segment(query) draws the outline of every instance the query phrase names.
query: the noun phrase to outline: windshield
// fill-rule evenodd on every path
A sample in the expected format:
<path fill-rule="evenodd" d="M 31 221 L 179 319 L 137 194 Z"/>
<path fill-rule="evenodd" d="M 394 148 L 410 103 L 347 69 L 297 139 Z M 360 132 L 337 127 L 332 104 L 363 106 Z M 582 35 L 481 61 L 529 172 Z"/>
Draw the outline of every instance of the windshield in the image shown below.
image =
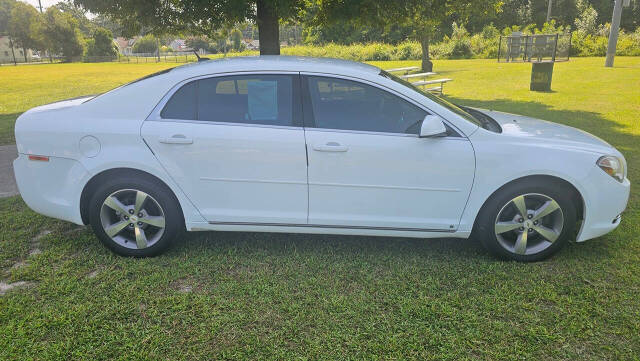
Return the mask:
<path fill-rule="evenodd" d="M 442 98 L 432 94 L 430 92 L 423 90 L 407 81 L 401 78 L 382 70 L 380 75 L 384 77 L 392 80 L 404 86 L 416 91 L 432 100 L 440 105 L 457 114 L 466 120 L 478 126 L 485 128 L 483 121 L 482 121 L 460 107 Z"/>

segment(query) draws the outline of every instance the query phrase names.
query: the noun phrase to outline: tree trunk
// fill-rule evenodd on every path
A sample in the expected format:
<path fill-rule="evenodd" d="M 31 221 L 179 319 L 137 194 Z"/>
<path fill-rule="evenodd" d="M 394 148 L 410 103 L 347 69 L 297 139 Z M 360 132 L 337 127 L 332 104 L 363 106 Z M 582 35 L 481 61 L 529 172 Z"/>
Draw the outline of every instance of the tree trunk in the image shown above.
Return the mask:
<path fill-rule="evenodd" d="M 430 60 L 429 49 L 429 36 L 425 35 L 423 35 L 420 39 L 421 46 L 422 50 L 422 71 L 425 72 L 432 72 L 433 68 L 433 64 Z"/>
<path fill-rule="evenodd" d="M 13 59 L 14 63 L 14 66 L 17 66 L 17 60 L 16 62 L 14 47 L 11 36 L 9 36 L 10 45 Z"/>
<path fill-rule="evenodd" d="M 23 48 L 23 54 L 25 62 L 25 63 L 29 62 L 27 60 L 27 53 L 25 48 L 23 46 L 22 50 Z"/>
<path fill-rule="evenodd" d="M 257 23 L 259 34 L 258 33 L 259 39 L 260 55 L 280 55 L 279 32 L 279 26 L 277 9 L 271 0 L 257 0 Z"/>

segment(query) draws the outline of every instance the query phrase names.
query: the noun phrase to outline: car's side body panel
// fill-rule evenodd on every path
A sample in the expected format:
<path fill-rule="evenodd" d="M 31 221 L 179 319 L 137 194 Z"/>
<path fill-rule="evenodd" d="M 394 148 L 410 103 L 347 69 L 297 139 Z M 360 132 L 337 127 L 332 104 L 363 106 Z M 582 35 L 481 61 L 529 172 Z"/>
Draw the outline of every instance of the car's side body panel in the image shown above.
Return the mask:
<path fill-rule="evenodd" d="M 168 172 L 195 204 L 207 221 L 285 223 L 305 224 L 307 220 L 307 169 L 303 128 L 290 127 L 257 127 L 226 123 L 166 121 L 145 121 L 142 132 L 144 138 Z M 188 145 L 163 143 L 163 139 L 174 135 L 187 137 L 194 142 Z"/>
<path fill-rule="evenodd" d="M 559 143 L 555 144 L 541 140 L 537 141 L 522 142 L 518 137 L 505 134 L 497 134 L 480 129 L 469 138 L 476 152 L 477 171 L 473 189 L 460 224 L 460 231 L 468 231 L 472 230 L 476 217 L 482 206 L 493 193 L 507 183 L 529 176 L 545 175 L 559 178 L 573 185 L 578 191 L 584 201 L 584 220 L 577 240 L 582 241 L 595 237 L 598 231 L 591 231 L 592 226 L 598 229 L 608 228 L 601 223 L 608 224 L 611 231 L 618 223 L 611 223 L 624 209 L 629 193 L 629 181 L 620 183 L 609 176 L 596 166 L 596 161 L 602 154 L 584 149 L 580 149 L 571 144 L 566 147 Z M 609 202 L 610 206 L 605 205 Z"/>
<path fill-rule="evenodd" d="M 29 161 L 28 155 L 20 153 L 18 158 L 12 163 L 20 194 L 27 205 L 35 211 L 41 214 L 79 224 L 83 224 L 80 212 L 80 201 L 81 185 L 89 180 L 90 174 L 81 163 L 73 159 L 58 157 L 49 157 L 49 161 Z"/>
<path fill-rule="evenodd" d="M 309 224 L 374 226 L 452 231 L 457 228 L 473 182 L 475 163 L 474 153 L 468 139 L 450 137 L 423 139 L 416 136 L 327 130 L 323 129 L 306 129 L 309 154 Z M 333 142 L 349 149 L 340 152 L 324 151 L 321 147 Z"/>
<path fill-rule="evenodd" d="M 26 155 L 30 154 L 43 155 L 76 162 L 87 173 L 82 176 L 67 174 L 59 174 L 63 168 L 77 173 L 74 167 L 59 167 L 55 161 L 41 162 L 35 169 L 27 157 L 19 157 L 14 163 L 14 167 L 25 171 L 30 169 L 30 173 L 17 171 L 16 176 L 19 186 L 23 189 L 33 189 L 29 193 L 38 192 L 40 182 L 44 182 L 47 188 L 49 200 L 67 198 L 70 205 L 76 209 L 72 212 L 64 212 L 66 220 L 79 224 L 83 224 L 80 214 L 80 198 L 84 188 L 91 178 L 104 171 L 120 168 L 136 169 L 149 173 L 162 181 L 172 190 L 180 202 L 186 221 L 203 221 L 202 217 L 189 200 L 169 176 L 140 136 L 140 129 L 143 119 L 91 115 L 84 106 L 89 103 L 73 106 L 61 106 L 64 102 L 47 110 L 37 108 L 21 115 L 16 123 L 16 137 L 19 154 Z M 49 208 L 41 213 L 52 215 L 59 211 L 60 202 L 48 201 L 39 205 L 38 209 Z M 58 184 L 63 179 L 73 182 Z M 72 214 L 71 219 L 66 214 Z M 51 178 L 56 173 L 55 179 Z"/>
<path fill-rule="evenodd" d="M 188 229 L 192 231 L 234 231 L 257 232 L 288 233 L 297 233 L 320 234 L 376 236 L 395 237 L 424 238 L 468 238 L 471 232 L 452 231 L 454 232 L 417 229 L 401 229 L 393 227 L 367 227 L 319 225 L 303 225 L 281 224 L 230 222 L 192 222 L 187 225 Z"/>

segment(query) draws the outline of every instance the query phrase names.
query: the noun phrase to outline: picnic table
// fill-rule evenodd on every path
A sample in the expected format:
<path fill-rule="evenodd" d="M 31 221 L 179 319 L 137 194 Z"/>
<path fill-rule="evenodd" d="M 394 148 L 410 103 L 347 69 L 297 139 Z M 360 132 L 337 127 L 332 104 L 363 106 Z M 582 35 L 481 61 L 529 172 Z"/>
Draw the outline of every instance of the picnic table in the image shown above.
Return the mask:
<path fill-rule="evenodd" d="M 404 75 L 400 76 L 400 78 L 411 81 L 409 80 L 417 78 L 423 78 L 425 81 L 427 77 L 432 75 L 436 75 L 438 73 L 432 72 L 423 72 L 425 73 L 420 73 Z"/>
<path fill-rule="evenodd" d="M 395 72 L 404 72 L 405 75 L 412 71 L 419 70 L 420 68 L 416 66 L 409 66 L 411 67 L 406 67 L 387 69 L 386 71 L 390 73 Z"/>
<path fill-rule="evenodd" d="M 427 80 L 415 82 L 411 83 L 416 86 L 425 86 L 435 84 L 439 84 L 439 86 L 429 88 L 425 89 L 425 90 L 433 92 L 439 92 L 441 96 L 443 93 L 443 89 L 444 83 L 448 82 L 453 80 L 454 79 L 442 78 L 444 79 Z"/>

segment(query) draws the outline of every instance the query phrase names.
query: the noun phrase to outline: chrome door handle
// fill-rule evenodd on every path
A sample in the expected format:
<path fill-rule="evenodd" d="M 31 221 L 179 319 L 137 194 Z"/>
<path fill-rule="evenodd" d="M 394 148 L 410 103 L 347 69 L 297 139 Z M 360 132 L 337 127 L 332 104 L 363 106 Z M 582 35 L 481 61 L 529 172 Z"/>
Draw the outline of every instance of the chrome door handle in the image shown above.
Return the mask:
<path fill-rule="evenodd" d="M 316 151 L 327 152 L 344 152 L 348 151 L 348 147 L 340 144 L 336 142 L 329 142 L 323 145 L 313 145 L 313 149 Z"/>
<path fill-rule="evenodd" d="M 173 135 L 173 136 L 169 138 L 165 137 L 159 139 L 160 144 L 161 143 L 168 144 L 191 144 L 193 143 L 193 139 L 185 137 L 184 135 L 179 134 L 177 135 Z"/>

